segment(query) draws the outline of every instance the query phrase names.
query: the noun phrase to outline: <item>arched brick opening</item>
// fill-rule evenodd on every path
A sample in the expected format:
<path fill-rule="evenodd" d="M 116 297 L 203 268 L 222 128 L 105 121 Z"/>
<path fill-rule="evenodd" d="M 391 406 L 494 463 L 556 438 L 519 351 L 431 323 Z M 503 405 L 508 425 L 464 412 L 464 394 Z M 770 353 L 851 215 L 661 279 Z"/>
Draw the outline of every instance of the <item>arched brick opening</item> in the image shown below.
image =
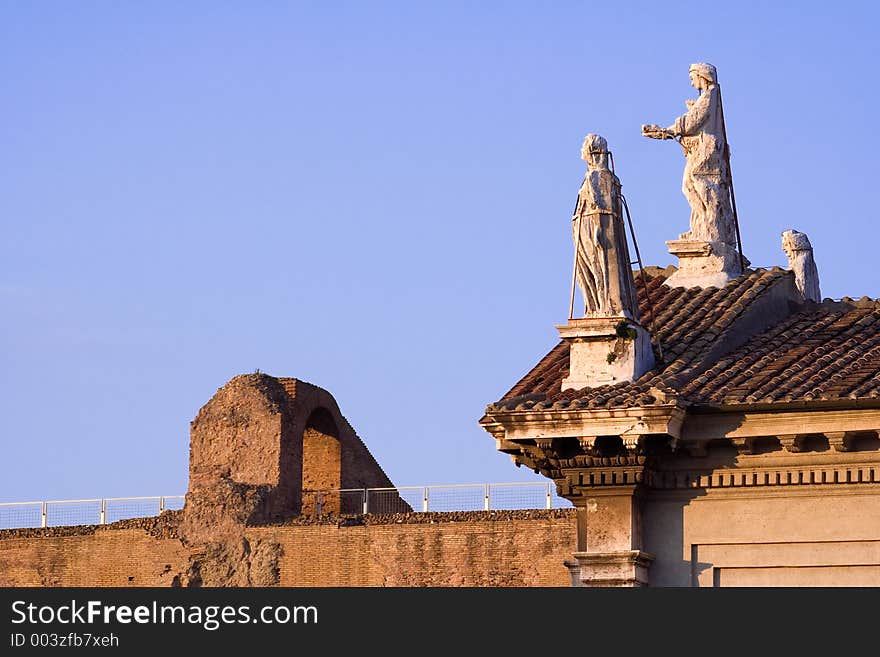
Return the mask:
<path fill-rule="evenodd" d="M 331 413 L 326 408 L 317 408 L 309 415 L 303 435 L 302 470 L 303 513 L 310 514 L 339 513 L 341 501 L 339 493 L 327 494 L 327 491 L 337 491 L 342 488 L 342 447 L 338 428 Z"/>

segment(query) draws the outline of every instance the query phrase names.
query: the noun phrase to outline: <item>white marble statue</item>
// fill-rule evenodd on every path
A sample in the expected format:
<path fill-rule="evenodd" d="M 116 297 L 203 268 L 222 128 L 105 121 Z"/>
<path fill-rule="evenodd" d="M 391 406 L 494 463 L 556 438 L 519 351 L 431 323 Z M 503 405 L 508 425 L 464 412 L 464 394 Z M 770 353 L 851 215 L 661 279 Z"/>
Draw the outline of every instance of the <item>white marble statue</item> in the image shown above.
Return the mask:
<path fill-rule="evenodd" d="M 626 317 L 638 321 L 638 307 L 621 209 L 619 180 L 609 168 L 609 155 L 606 139 L 591 133 L 586 136 L 580 155 L 587 164 L 587 172 L 579 193 L 572 220 L 573 239 L 575 246 L 575 278 L 584 297 L 586 317 Z"/>
<path fill-rule="evenodd" d="M 686 100 L 687 112 L 666 128 L 655 125 L 642 125 L 642 134 L 648 137 L 658 139 L 669 139 L 678 138 L 686 157 L 683 179 L 682 190 L 691 208 L 690 231 L 681 235 L 679 239 L 721 243 L 735 249 L 736 243 L 734 220 L 730 199 L 730 182 L 728 162 L 726 151 L 727 146 L 720 103 L 720 90 L 717 84 L 717 74 L 714 66 L 703 62 L 690 65 L 690 82 L 699 92 L 699 98 Z"/>
<path fill-rule="evenodd" d="M 806 300 L 821 302 L 821 296 L 817 266 L 814 259 L 812 246 L 806 234 L 792 229 L 782 232 L 782 247 L 789 260 L 789 269 L 794 272 L 797 287 Z"/>

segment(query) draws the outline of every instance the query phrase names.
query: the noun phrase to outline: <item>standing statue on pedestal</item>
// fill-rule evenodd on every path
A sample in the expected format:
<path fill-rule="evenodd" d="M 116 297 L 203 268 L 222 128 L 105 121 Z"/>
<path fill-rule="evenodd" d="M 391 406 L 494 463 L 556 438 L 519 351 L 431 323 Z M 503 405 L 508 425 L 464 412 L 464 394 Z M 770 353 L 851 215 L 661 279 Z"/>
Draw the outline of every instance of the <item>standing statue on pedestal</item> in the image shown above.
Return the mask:
<path fill-rule="evenodd" d="M 729 165 L 729 155 L 720 90 L 715 67 L 705 63 L 691 64 L 689 72 L 691 84 L 699 91 L 699 98 L 686 100 L 687 112 L 676 119 L 671 126 L 664 128 L 657 125 L 642 125 L 642 135 L 656 139 L 676 139 L 683 148 L 686 159 L 683 177 L 682 190 L 691 208 L 690 230 L 680 235 L 680 242 L 669 242 L 670 252 L 679 256 L 681 263 L 679 275 L 681 284 L 701 286 L 722 285 L 729 279 L 741 275 L 744 263 L 738 254 L 734 204 L 732 206 L 732 182 Z"/>
<path fill-rule="evenodd" d="M 587 172 L 579 193 L 572 219 L 572 227 L 575 252 L 568 323 L 557 327 L 561 338 L 569 346 L 568 375 L 562 380 L 562 390 L 576 389 L 635 380 L 654 366 L 654 356 L 649 332 L 640 324 L 639 310 L 622 213 L 623 200 L 620 181 L 609 167 L 611 156 L 604 138 L 591 132 L 584 140 L 580 156 L 587 162 Z M 584 317 L 574 317 L 575 283 L 580 287 L 585 302 Z"/>
<path fill-rule="evenodd" d="M 587 164 L 588 169 L 579 193 L 572 219 L 573 238 L 575 246 L 575 260 L 574 277 L 584 297 L 586 317 L 625 317 L 638 321 L 638 306 L 630 264 L 630 260 L 623 223 L 620 198 L 620 181 L 609 168 L 609 154 L 606 140 L 599 135 L 590 133 L 585 137 L 580 156 Z M 572 311 L 574 294 L 572 289 Z"/>

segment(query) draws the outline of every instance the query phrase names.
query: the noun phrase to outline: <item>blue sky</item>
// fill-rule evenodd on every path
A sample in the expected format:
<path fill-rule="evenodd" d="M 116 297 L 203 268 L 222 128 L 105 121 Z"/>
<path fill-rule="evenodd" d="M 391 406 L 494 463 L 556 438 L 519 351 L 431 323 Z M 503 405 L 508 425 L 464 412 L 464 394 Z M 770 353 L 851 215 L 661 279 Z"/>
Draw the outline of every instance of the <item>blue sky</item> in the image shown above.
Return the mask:
<path fill-rule="evenodd" d="M 488 403 L 498 398 L 558 340 L 554 326 L 566 319 L 571 271 L 570 215 L 584 169 L 578 150 L 587 131 L 606 136 L 632 210 L 644 261 L 663 266 L 674 262 L 663 243 L 688 229 L 688 206 L 680 191 L 683 158 L 676 144 L 642 138 L 641 123 L 670 124 L 694 93 L 688 83 L 688 64 L 703 60 L 717 65 L 724 97 L 745 254 L 758 266 L 785 265 L 779 234 L 788 227 L 808 232 L 815 249 L 824 296 L 878 296 L 876 178 L 878 143 L 878 10 L 870 3 L 554 3 L 0 2 L 0 222 L 0 284 L 3 458 L 0 501 L 182 493 L 186 487 L 189 420 L 230 377 L 256 369 L 325 386 L 392 479 L 399 485 L 538 480 L 536 475 L 514 467 L 476 423 Z"/>

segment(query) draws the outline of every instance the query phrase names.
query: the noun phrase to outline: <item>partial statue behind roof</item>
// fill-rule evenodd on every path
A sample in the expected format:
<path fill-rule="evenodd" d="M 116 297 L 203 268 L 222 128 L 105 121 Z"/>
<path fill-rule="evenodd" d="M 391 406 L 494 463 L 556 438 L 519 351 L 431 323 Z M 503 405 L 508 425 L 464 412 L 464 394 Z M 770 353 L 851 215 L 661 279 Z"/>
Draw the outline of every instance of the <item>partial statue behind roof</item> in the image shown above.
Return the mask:
<path fill-rule="evenodd" d="M 620 191 L 621 183 L 609 167 L 609 154 L 606 139 L 592 132 L 585 137 L 580 156 L 587 164 L 587 172 L 579 193 L 572 219 L 573 238 L 575 247 L 575 279 L 585 299 L 585 317 L 626 317 L 639 322 L 638 304 L 633 279 L 621 208 Z"/>
<path fill-rule="evenodd" d="M 789 269 L 793 271 L 795 275 L 796 286 L 806 300 L 821 302 L 821 296 L 818 272 L 809 238 L 806 234 L 792 229 L 782 232 L 782 247 L 789 260 Z"/>

